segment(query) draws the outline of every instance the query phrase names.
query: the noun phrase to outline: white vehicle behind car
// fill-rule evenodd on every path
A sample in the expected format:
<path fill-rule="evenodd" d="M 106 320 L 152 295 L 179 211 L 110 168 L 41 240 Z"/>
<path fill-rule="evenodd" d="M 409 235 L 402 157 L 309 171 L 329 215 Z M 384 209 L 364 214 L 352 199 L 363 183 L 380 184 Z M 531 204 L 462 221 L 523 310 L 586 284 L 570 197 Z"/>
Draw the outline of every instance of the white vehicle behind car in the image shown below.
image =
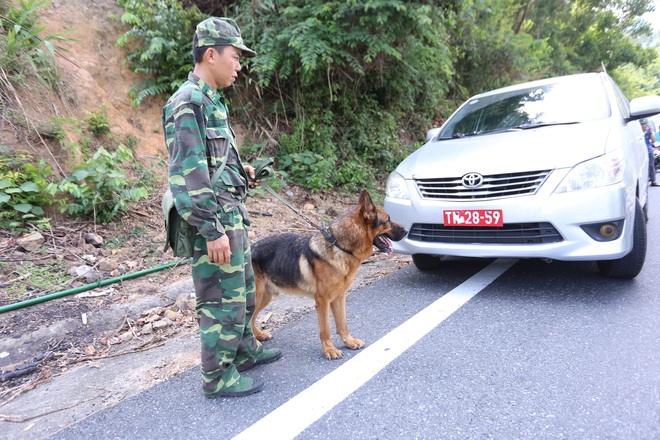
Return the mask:
<path fill-rule="evenodd" d="M 572 261 L 597 261 L 601 273 L 608 277 L 633 278 L 642 270 L 646 253 L 646 223 L 648 179 L 648 153 L 638 119 L 660 113 L 660 97 L 654 96 L 628 100 L 606 73 L 590 73 L 541 80 L 499 89 L 469 98 L 441 127 L 429 131 L 426 144 L 406 158 L 389 177 L 386 190 L 385 208 L 393 220 L 403 225 L 409 232 L 406 238 L 394 244 L 395 251 L 412 255 L 414 264 L 422 271 L 438 267 L 442 256 L 538 258 Z"/>

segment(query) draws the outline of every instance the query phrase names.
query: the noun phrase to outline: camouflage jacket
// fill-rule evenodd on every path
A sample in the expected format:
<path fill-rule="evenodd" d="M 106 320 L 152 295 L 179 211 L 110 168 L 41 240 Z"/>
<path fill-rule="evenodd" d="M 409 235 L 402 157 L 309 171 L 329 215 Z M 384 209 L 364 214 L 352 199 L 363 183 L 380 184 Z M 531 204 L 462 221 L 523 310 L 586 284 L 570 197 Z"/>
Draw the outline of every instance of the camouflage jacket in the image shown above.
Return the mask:
<path fill-rule="evenodd" d="M 202 236 L 208 241 L 216 240 L 226 232 L 219 220 L 221 209 L 228 213 L 239 208 L 247 226 L 249 219 L 244 203 L 247 193 L 248 179 L 236 147 L 235 136 L 229 124 L 228 110 L 223 98 L 195 74 L 191 72 L 187 80 L 169 99 L 163 109 L 162 121 L 169 158 L 169 168 L 168 179 L 178 212 L 189 223 L 197 228 Z M 211 186 L 211 177 L 227 155 L 227 163 L 213 189 Z"/>

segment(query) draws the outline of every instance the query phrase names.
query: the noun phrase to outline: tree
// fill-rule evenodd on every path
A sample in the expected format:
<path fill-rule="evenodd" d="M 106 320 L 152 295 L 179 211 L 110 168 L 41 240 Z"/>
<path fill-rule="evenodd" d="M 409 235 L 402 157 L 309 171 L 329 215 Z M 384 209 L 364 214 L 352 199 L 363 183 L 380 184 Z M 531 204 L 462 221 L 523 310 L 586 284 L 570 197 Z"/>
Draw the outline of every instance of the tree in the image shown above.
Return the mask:
<path fill-rule="evenodd" d="M 573 1 L 557 0 L 469 0 L 459 3 L 456 25 L 452 30 L 452 41 L 456 56 L 455 63 L 461 86 L 465 87 L 471 93 L 487 90 L 503 85 L 538 78 L 595 70 L 600 68 L 603 62 L 609 70 L 628 63 L 638 66 L 648 65 L 656 56 L 653 51 L 643 48 L 636 38 L 652 33 L 650 25 L 639 18 L 651 8 L 651 0 L 577 0 Z"/>

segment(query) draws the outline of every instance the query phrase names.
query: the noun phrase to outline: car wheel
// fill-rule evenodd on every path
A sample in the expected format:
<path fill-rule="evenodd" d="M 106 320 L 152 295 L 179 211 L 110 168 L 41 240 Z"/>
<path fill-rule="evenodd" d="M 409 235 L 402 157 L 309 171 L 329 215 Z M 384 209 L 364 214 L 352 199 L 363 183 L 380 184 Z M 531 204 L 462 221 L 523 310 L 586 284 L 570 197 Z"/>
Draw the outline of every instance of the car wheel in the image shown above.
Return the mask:
<path fill-rule="evenodd" d="M 607 277 L 614 278 L 632 279 L 638 275 L 644 265 L 647 245 L 647 235 L 645 217 L 643 211 L 638 202 L 636 203 L 633 236 L 633 246 L 631 252 L 622 258 L 614 260 L 602 260 L 597 262 L 601 274 Z"/>
<path fill-rule="evenodd" d="M 413 254 L 412 257 L 413 262 L 417 269 L 421 271 L 432 271 L 438 269 L 440 266 L 441 257 L 439 256 L 424 254 Z"/>

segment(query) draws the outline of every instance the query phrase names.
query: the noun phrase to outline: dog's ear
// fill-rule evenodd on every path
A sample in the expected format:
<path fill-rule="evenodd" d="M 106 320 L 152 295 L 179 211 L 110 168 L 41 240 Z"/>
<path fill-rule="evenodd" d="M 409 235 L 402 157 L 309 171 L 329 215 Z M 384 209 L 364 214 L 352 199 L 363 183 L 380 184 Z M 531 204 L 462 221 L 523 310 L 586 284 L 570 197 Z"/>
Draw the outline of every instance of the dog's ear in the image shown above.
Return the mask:
<path fill-rule="evenodd" d="M 370 195 L 367 190 L 361 190 L 359 198 L 360 211 L 370 222 L 374 221 L 377 217 L 377 210 L 375 205 L 374 205 Z"/>
<path fill-rule="evenodd" d="M 365 205 L 365 203 L 369 204 L 373 204 L 369 193 L 366 189 L 364 189 L 360 191 L 360 192 L 358 204 L 361 205 Z"/>

